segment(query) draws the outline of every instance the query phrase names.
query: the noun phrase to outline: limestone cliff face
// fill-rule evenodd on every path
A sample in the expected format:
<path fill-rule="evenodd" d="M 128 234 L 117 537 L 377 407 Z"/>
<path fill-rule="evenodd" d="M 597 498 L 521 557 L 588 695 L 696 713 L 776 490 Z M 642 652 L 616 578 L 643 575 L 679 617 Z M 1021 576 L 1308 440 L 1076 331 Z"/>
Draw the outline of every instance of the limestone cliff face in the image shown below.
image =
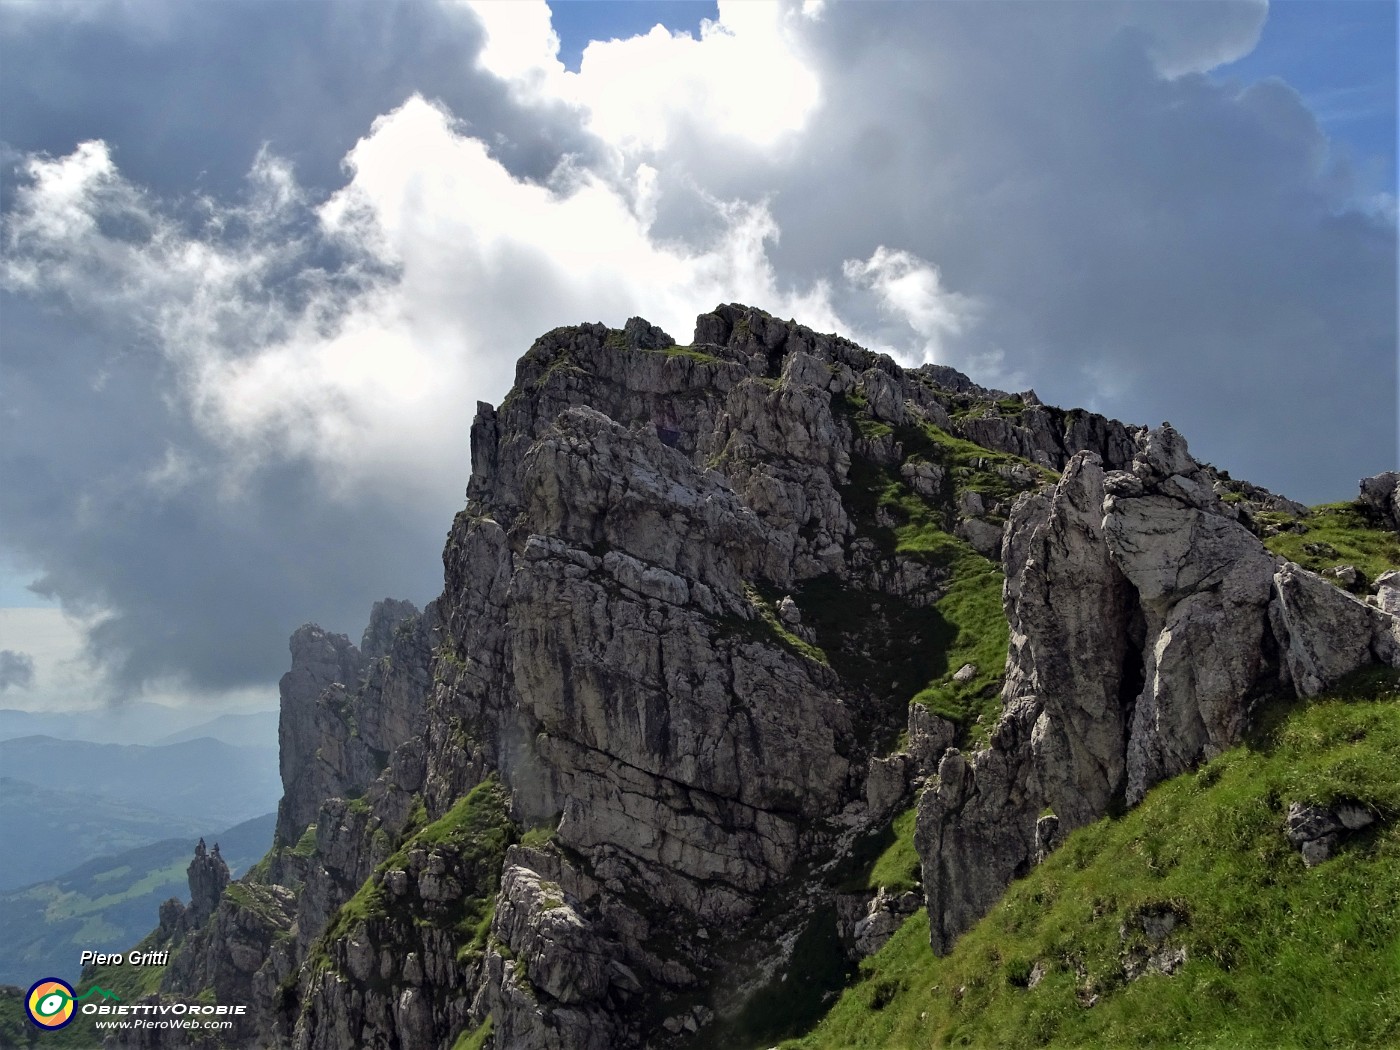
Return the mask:
<path fill-rule="evenodd" d="M 1005 604 L 1011 632 L 1002 714 L 987 748 L 969 756 L 950 750 L 940 762 L 937 785 L 921 798 L 917 833 L 935 950 L 943 951 L 997 900 L 1011 879 L 1026 872 L 1067 832 L 1122 806 L 1138 803 L 1149 787 L 1241 742 L 1258 702 L 1282 694 L 1314 695 L 1355 669 L 1377 662 L 1400 667 L 1400 625 L 1394 617 L 1267 551 L 1234 504 L 1219 500 L 1211 476 L 1190 457 L 1184 439 L 1169 426 L 1139 434 L 1130 470 L 1107 470 L 1100 456 L 1087 452 L 1074 455 L 1054 489 L 1022 497 L 1010 515 L 1004 544 Z"/>
<path fill-rule="evenodd" d="M 856 492 L 871 471 L 908 471 L 949 532 L 958 527 L 957 483 L 938 455 L 911 456 L 929 426 L 951 426 L 952 396 L 935 382 L 843 341 L 732 306 L 699 318 L 693 346 L 679 351 L 668 335 L 636 319 L 620 333 L 592 325 L 548 334 L 521 360 L 515 390 L 500 409 L 482 406 L 473 429 L 473 478 L 445 554 L 444 642 L 461 665 L 431 700 L 425 784 L 430 809 L 443 807 L 467 787 L 452 740 L 468 739 L 511 789 L 514 818 L 552 831 L 557 848 L 544 854 L 512 851 L 503 886 L 481 1004 L 508 1047 L 619 1046 L 653 1041 L 658 1019 L 684 1031 L 737 1013 L 756 985 L 783 969 L 789 942 L 831 894 L 813 868 L 836 863 L 849 842 L 878 819 L 867 799 L 867 773 L 905 724 L 908 697 L 850 670 L 807 622 L 840 620 L 840 611 L 810 607 L 813 580 L 855 593 L 889 596 L 894 635 L 940 597 L 949 574 L 936 558 L 879 549 Z M 1110 458 L 1129 454 L 1131 439 L 1123 426 L 1025 405 L 1023 419 L 982 437 L 1006 455 L 1007 491 L 1034 486 L 1042 477 L 1020 453 L 1051 469 L 1062 464 L 1077 433 Z M 968 516 L 1000 543 L 1000 523 L 979 498 Z M 753 937 L 755 918 L 777 898 L 802 902 L 770 917 L 765 936 Z M 561 909 L 539 910 L 541 882 L 567 887 Z M 905 795 L 918 763 L 902 763 L 886 807 Z M 967 397 L 1008 397 L 968 385 Z M 667 1003 L 707 1003 L 700 1015 Z M 540 927 L 569 918 L 542 942 Z"/>
<path fill-rule="evenodd" d="M 1309 691 L 1361 660 L 1393 657 L 1393 621 L 1267 555 L 1239 519 L 1252 508 L 1285 506 L 1269 493 L 1236 485 L 1230 508 L 1216 498 L 1227 478 L 1192 461 L 1178 438 L 982 387 L 947 367 L 906 370 L 851 343 L 745 307 L 727 305 L 700 317 L 688 348 L 638 318 L 619 331 L 592 324 L 548 332 L 523 356 L 505 402 L 477 407 L 466 505 L 447 536 L 443 594 L 421 614 L 405 603 L 379 603 L 360 646 L 309 625 L 292 636 L 292 668 L 282 681 L 282 804 L 273 854 L 225 894 L 172 962 L 163 991 L 236 990 L 258 1007 L 250 1028 L 266 1046 L 446 1047 L 489 1019 L 494 1047 L 515 1050 L 735 1046 L 780 1036 L 840 982 L 847 960 L 877 947 L 918 899 L 903 885 L 886 892 L 864 881 L 893 818 L 922 796 L 918 835 L 937 945 L 944 946 L 1068 828 L 1138 797 L 1149 784 L 1238 739 L 1254 698 L 1281 684 Z M 965 659 L 1001 598 L 1003 564 L 1011 650 Z M 969 756 L 981 713 L 1002 689 L 1006 708 L 985 749 Z M 1363 629 L 1328 641 L 1322 620 Z"/>
<path fill-rule="evenodd" d="M 409 602 L 387 599 L 374 606 L 359 649 L 343 635 L 331 635 L 315 625 L 304 625 L 293 634 L 290 645 L 293 666 L 281 679 L 280 757 L 284 796 L 279 808 L 277 839 L 280 844 L 294 845 L 313 821 L 323 800 L 363 789 L 386 765 L 389 753 L 419 728 L 424 697 L 430 680 L 431 634 L 436 622 L 433 608 L 422 614 Z"/>

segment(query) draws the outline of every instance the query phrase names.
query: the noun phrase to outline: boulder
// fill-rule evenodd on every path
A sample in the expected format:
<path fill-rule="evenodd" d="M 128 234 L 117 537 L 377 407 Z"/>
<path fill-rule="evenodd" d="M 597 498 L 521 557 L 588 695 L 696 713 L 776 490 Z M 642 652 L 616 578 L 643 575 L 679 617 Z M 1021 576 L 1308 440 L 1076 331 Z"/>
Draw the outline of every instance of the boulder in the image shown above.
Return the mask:
<path fill-rule="evenodd" d="M 1400 472 L 1390 471 L 1364 479 L 1360 483 L 1359 504 L 1373 514 L 1380 524 L 1389 529 L 1400 531 Z"/>

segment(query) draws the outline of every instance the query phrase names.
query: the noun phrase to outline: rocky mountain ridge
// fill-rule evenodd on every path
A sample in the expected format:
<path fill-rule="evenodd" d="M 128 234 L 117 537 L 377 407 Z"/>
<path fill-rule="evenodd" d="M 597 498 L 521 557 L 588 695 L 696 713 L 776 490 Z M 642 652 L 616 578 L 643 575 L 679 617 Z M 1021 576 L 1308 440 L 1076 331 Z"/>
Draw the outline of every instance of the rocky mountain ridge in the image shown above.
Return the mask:
<path fill-rule="evenodd" d="M 1136 800 L 1149 785 L 1238 741 L 1258 704 L 1285 691 L 1308 693 L 1371 661 L 1400 665 L 1400 636 L 1382 594 L 1370 605 L 1266 551 L 1260 518 L 1304 509 L 1194 461 L 1169 425 L 1151 431 L 984 387 L 939 365 L 908 370 L 842 339 L 733 304 L 701 316 L 688 348 L 639 318 L 619 330 L 589 324 L 546 333 L 518 363 L 515 387 L 500 406 L 478 405 L 466 506 L 447 535 L 443 595 L 423 612 L 396 601 L 377 604 L 360 647 L 310 625 L 297 630 L 282 687 L 282 803 L 274 852 L 220 896 L 207 920 L 157 931 L 175 950 L 160 991 L 257 1004 L 233 1045 L 447 1047 L 466 1033 L 508 1049 L 764 1045 L 814 1017 L 824 998 L 920 901 L 907 887 L 867 885 L 897 818 L 919 800 L 916 840 L 935 949 L 941 951 L 1068 830 Z"/>

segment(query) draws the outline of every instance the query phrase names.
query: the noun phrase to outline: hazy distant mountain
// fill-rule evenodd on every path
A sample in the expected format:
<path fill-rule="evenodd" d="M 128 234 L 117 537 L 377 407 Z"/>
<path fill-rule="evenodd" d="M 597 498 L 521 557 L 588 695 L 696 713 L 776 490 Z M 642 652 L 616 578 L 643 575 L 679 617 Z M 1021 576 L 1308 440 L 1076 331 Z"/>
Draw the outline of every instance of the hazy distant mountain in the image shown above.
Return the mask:
<path fill-rule="evenodd" d="M 200 829 L 223 823 L 163 812 L 87 793 L 39 786 L 3 776 L 0 780 L 0 839 L 6 846 L 0 853 L 0 892 L 62 873 L 91 858 L 146 845 L 177 834 L 198 833 Z"/>
<path fill-rule="evenodd" d="M 174 741 L 164 739 L 191 727 L 210 724 L 210 712 L 204 709 L 174 707 L 139 701 L 99 707 L 81 711 L 39 712 L 0 708 L 0 741 L 21 737 L 41 735 L 62 739 L 82 740 L 103 743 L 136 744 L 156 744 Z M 259 743 L 275 747 L 275 732 L 271 740 L 247 741 L 228 739 L 216 731 L 196 735 L 209 735 L 229 743 Z"/>
<path fill-rule="evenodd" d="M 236 747 L 207 738 L 160 746 L 101 744 L 36 736 L 0 741 L 0 768 L 6 775 L 42 787 L 75 792 L 199 820 L 205 826 L 229 826 L 275 809 L 281 793 L 276 747 Z M 98 851 L 90 850 L 83 857 L 91 857 Z"/>
<path fill-rule="evenodd" d="M 0 982 L 26 987 L 40 976 L 55 976 L 77 981 L 79 953 L 85 948 L 112 952 L 127 951 L 153 927 L 161 902 L 173 896 L 185 901 L 190 896 L 185 875 L 198 835 L 202 834 L 211 846 L 216 841 L 235 878 L 269 849 L 276 818 L 270 813 L 221 832 L 206 824 L 183 837 L 172 838 L 87 862 L 58 877 L 0 894 Z"/>
<path fill-rule="evenodd" d="M 226 714 L 219 717 L 173 733 L 151 742 L 158 745 L 172 744 L 207 737 L 235 746 L 276 747 L 278 742 L 278 728 L 279 714 L 275 711 L 241 714 Z"/>

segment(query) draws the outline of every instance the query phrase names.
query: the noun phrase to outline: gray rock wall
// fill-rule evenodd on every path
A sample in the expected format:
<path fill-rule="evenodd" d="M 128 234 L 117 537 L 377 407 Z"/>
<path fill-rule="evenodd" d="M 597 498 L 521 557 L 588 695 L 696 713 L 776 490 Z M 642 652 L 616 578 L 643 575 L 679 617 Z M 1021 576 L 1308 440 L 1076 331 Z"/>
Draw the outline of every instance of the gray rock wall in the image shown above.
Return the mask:
<path fill-rule="evenodd" d="M 922 860 L 933 948 L 942 953 L 1067 832 L 1140 799 L 1151 786 L 1241 742 L 1258 702 L 1281 693 L 1313 696 L 1355 669 L 1377 662 L 1400 667 L 1400 626 L 1395 618 L 1273 554 L 1239 521 L 1240 510 L 1216 498 L 1213 475 L 1190 457 L 1184 439 L 1167 425 L 1138 435 L 1131 470 L 1105 470 L 1101 456 L 1087 451 L 1074 455 L 1053 491 L 1021 497 L 1010 518 L 1004 543 L 1005 605 L 1012 632 L 1002 714 L 987 749 L 968 756 L 949 751 L 920 802 L 916 842 Z"/>
<path fill-rule="evenodd" d="M 637 318 L 619 332 L 589 324 L 544 334 L 519 362 L 515 387 L 500 406 L 477 405 L 466 505 L 447 535 L 443 596 L 420 615 L 406 603 L 378 603 L 359 647 L 310 625 L 292 636 L 292 668 L 282 681 L 282 800 L 274 858 L 239 891 L 227 893 L 193 939 L 206 961 L 172 966 L 172 991 L 236 979 L 208 958 L 222 943 L 260 946 L 261 963 L 240 949 L 236 980 L 258 1001 L 260 1042 L 316 1050 L 343 1045 L 442 1047 L 490 1013 L 498 1047 L 525 1050 L 720 1045 L 764 987 L 782 988 L 798 941 L 829 919 L 831 945 L 871 950 L 909 909 L 905 897 L 838 893 L 848 852 L 883 828 L 927 780 L 918 830 L 937 946 L 944 946 L 1061 835 L 1237 735 L 1260 683 L 1325 681 L 1356 654 L 1318 639 L 1307 604 L 1332 600 L 1274 565 L 1213 494 L 1222 476 L 1192 462 L 1178 439 L 982 387 L 944 366 L 906 370 L 849 342 L 734 304 L 701 316 L 690 348 Z M 960 730 L 910 699 L 938 667 L 932 612 L 953 572 L 944 556 L 897 543 L 902 501 L 927 525 L 1005 562 L 1011 638 L 1003 715 L 988 750 L 969 756 L 947 750 Z M 490 776 L 499 782 L 520 842 L 491 873 L 460 865 L 463 845 L 406 847 Z M 496 910 L 483 930 L 467 930 L 459 912 L 489 883 Z M 1208 637 L 1231 640 L 1191 681 L 1186 654 Z M 1366 619 L 1369 652 L 1385 648 L 1388 626 Z M 937 440 L 933 426 L 987 450 Z"/>

